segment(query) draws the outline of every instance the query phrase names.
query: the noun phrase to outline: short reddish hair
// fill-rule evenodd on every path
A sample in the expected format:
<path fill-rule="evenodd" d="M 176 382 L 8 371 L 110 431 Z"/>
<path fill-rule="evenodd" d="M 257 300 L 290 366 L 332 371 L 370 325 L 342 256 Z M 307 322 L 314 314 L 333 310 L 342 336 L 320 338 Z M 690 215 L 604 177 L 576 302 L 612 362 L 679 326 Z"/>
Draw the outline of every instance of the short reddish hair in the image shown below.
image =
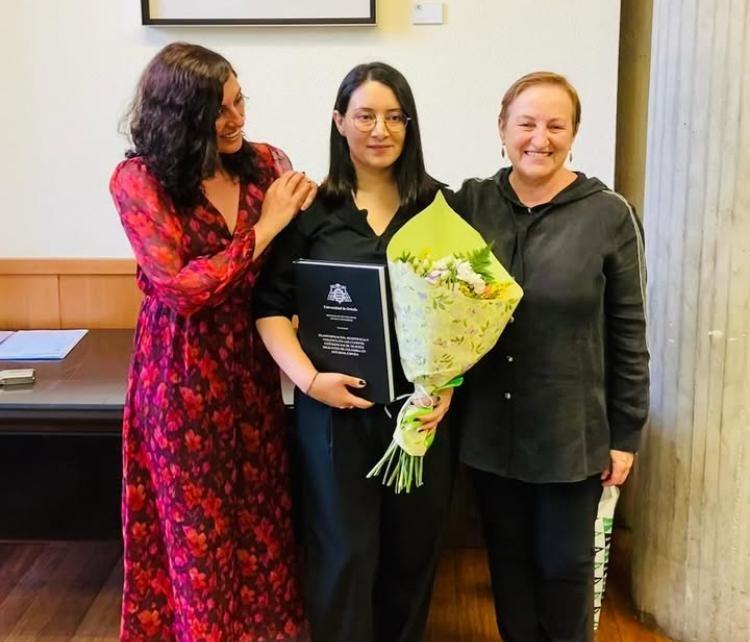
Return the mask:
<path fill-rule="evenodd" d="M 553 72 L 545 71 L 537 71 L 525 75 L 515 81 L 505 93 L 502 99 L 499 119 L 506 123 L 509 108 L 513 101 L 524 91 L 530 87 L 537 85 L 546 84 L 561 87 L 570 97 L 573 107 L 573 112 L 572 116 L 574 133 L 577 133 L 581 117 L 581 106 L 577 91 L 564 76 Z"/>

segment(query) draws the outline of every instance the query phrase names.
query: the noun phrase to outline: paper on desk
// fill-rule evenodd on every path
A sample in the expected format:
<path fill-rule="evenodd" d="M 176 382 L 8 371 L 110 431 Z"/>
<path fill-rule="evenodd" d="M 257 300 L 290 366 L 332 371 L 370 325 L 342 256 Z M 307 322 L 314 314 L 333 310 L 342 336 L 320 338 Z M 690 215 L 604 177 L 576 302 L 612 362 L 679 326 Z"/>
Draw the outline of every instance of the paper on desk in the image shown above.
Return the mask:
<path fill-rule="evenodd" d="M 73 330 L 39 330 L 17 331 L 0 343 L 0 360 L 28 360 L 63 359 L 83 337 L 88 331 L 84 329 L 77 329 Z"/>

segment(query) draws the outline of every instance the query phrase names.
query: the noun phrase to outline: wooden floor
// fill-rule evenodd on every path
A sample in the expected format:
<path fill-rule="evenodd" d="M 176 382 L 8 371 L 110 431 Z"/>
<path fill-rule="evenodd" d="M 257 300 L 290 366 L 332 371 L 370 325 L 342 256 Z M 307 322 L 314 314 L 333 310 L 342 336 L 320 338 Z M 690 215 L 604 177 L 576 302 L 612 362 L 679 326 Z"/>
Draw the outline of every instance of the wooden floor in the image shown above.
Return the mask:
<path fill-rule="evenodd" d="M 0 543 L 0 642 L 113 642 L 117 640 L 122 577 L 120 544 L 116 542 L 55 542 L 51 543 Z M 425 642 L 498 642 L 483 549 L 453 549 L 445 552 L 440 564 Z M 626 587 L 625 560 L 628 554 L 626 537 L 615 538 L 613 561 L 601 619 L 598 642 L 664 642 L 668 639 L 653 632 L 638 622 L 633 613 Z"/>
<path fill-rule="evenodd" d="M 425 642 L 501 642 L 496 626 L 485 553 L 482 548 L 448 550 L 443 556 L 437 573 Z M 615 535 L 611 557 L 612 563 L 609 573 L 596 642 L 667 642 L 671 639 L 661 635 L 638 620 L 631 603 L 627 568 L 630 556 L 630 538 L 628 532 Z"/>

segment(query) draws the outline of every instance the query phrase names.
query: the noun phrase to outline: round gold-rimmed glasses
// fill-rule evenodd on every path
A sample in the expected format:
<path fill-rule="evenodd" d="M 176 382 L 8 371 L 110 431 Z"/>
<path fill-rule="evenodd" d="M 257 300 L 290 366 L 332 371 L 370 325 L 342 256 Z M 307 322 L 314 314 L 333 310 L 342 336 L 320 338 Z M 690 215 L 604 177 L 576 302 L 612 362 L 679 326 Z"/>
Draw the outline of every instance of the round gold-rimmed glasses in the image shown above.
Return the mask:
<path fill-rule="evenodd" d="M 368 111 L 361 111 L 349 116 L 358 130 L 365 133 L 370 132 L 377 126 L 378 118 L 382 118 L 386 128 L 391 133 L 402 133 L 411 119 L 402 112 L 397 111 L 391 112 L 381 115 Z"/>

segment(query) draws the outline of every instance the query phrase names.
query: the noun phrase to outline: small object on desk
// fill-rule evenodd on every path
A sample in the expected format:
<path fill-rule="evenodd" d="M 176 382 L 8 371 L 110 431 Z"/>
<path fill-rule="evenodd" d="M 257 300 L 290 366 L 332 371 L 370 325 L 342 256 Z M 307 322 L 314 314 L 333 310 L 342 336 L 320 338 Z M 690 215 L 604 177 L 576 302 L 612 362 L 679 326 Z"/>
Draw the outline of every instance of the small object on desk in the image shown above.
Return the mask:
<path fill-rule="evenodd" d="M 0 344 L 16 332 L 12 331 L 6 331 L 0 330 Z"/>
<path fill-rule="evenodd" d="M 84 329 L 76 329 L 74 330 L 37 330 L 17 331 L 0 343 L 0 360 L 63 360 L 88 331 Z"/>
<path fill-rule="evenodd" d="M 36 378 L 35 373 L 35 369 L 31 368 L 27 368 L 23 369 L 14 369 L 0 370 L 0 386 L 26 385 L 34 383 Z"/>

